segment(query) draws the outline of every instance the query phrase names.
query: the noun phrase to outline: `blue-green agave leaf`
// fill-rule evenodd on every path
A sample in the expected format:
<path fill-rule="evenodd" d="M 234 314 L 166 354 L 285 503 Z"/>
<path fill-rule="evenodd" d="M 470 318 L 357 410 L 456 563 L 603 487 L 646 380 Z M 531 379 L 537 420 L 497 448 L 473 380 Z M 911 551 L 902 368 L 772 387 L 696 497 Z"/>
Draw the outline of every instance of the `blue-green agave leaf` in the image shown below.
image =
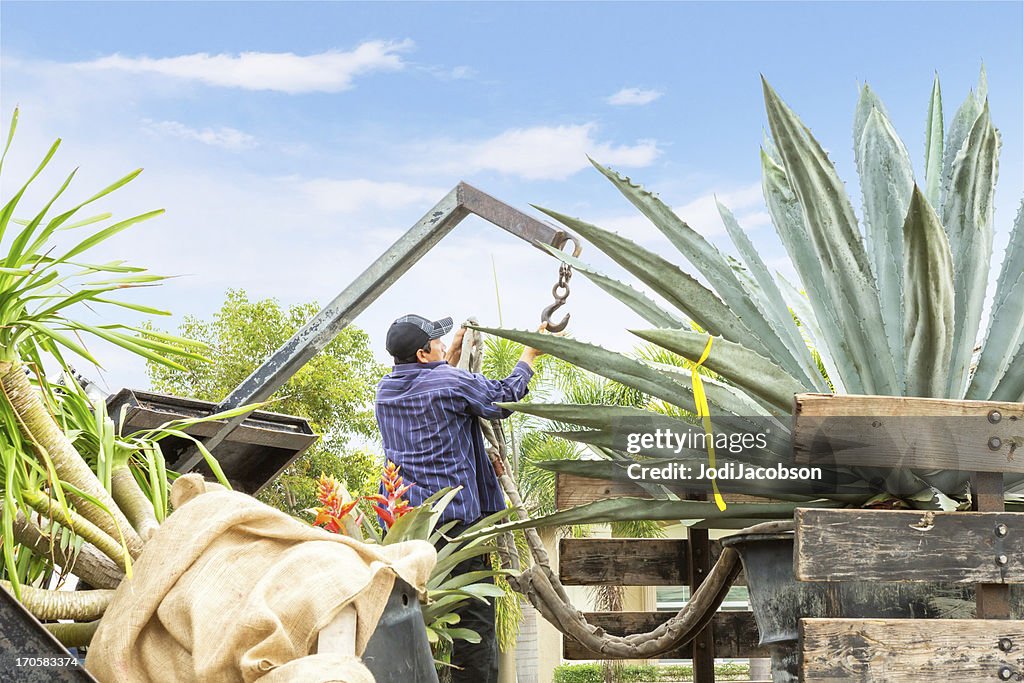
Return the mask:
<path fill-rule="evenodd" d="M 955 297 L 955 324 L 950 367 L 948 376 L 947 397 L 962 397 L 965 392 L 986 293 L 992 250 L 993 201 L 998 170 L 999 136 L 991 124 L 987 103 L 953 163 L 950 184 L 943 209 L 944 220 L 953 261 Z"/>
<path fill-rule="evenodd" d="M 851 356 L 850 341 L 842 335 L 835 309 L 829 304 L 830 294 L 825 284 L 822 268 L 804 220 L 802 209 L 790 185 L 784 169 L 773 161 L 768 154 L 762 151 L 762 184 L 767 206 L 777 232 L 787 251 L 808 293 L 809 304 L 818 323 L 818 351 L 829 356 L 835 363 L 836 372 L 829 370 L 834 386 L 837 378 L 849 393 L 864 393 L 864 389 Z"/>
<path fill-rule="evenodd" d="M 694 278 L 660 256 L 626 238 L 578 219 L 547 209 L 535 207 L 562 223 L 594 245 L 607 255 L 703 328 L 731 340 L 750 339 L 751 332 L 730 308 L 723 303 L 717 296 Z"/>
<path fill-rule="evenodd" d="M 954 308 L 953 269 L 948 241 L 938 217 L 918 187 L 914 185 L 908 214 L 903 228 L 905 245 L 904 280 L 906 284 L 904 338 L 907 362 L 906 395 L 924 397 L 944 397 L 948 380 L 947 373 L 952 346 Z"/>
<path fill-rule="evenodd" d="M 1000 401 L 1024 402 L 1024 345 L 1018 347 L 1016 354 L 1010 362 L 1002 378 L 993 393 L 992 399 Z"/>
<path fill-rule="evenodd" d="M 718 249 L 673 212 L 660 198 L 629 179 L 591 160 L 594 166 L 614 184 L 618 190 L 658 228 L 680 252 L 706 279 L 717 294 L 740 319 L 752 333 L 754 339 L 743 340 L 746 345 L 772 357 L 784 359 L 783 363 L 796 363 L 789 351 L 742 285 L 727 260 Z"/>
<path fill-rule="evenodd" d="M 943 149 L 942 174 L 940 193 L 940 217 L 944 224 L 947 218 L 944 209 L 952 180 L 953 163 L 965 144 L 970 132 L 981 115 L 985 100 L 979 98 L 973 89 L 967 96 L 955 114 L 947 131 Z"/>
<path fill-rule="evenodd" d="M 789 351 L 788 358 L 784 356 L 777 358 L 791 374 L 806 381 L 820 391 L 826 391 L 827 387 L 816 366 L 777 284 L 757 250 L 730 210 L 716 199 L 716 204 L 726 229 L 758 287 L 765 310 L 765 318 Z"/>
<path fill-rule="evenodd" d="M 827 301 L 837 309 L 841 335 L 849 340 L 847 348 L 857 374 L 866 392 L 892 395 L 898 393 L 898 382 L 880 309 L 878 291 L 864 247 L 853 210 L 843 184 L 825 152 L 796 116 L 782 101 L 766 81 L 762 80 L 769 123 L 776 143 L 783 158 L 786 174 L 803 210 L 804 220 L 826 275 L 824 282 L 830 296 Z"/>
<path fill-rule="evenodd" d="M 505 338 L 535 348 L 564 360 L 576 366 L 661 399 L 691 412 L 695 410 L 692 393 L 668 376 L 637 360 L 620 353 L 587 343 L 564 337 L 521 330 L 500 329 L 470 326 L 485 333 Z"/>
<path fill-rule="evenodd" d="M 943 119 L 940 84 L 938 74 L 935 74 L 926 123 L 925 142 L 925 195 L 932 207 L 939 207 L 941 199 L 941 186 L 942 172 L 944 124 Z"/>
<path fill-rule="evenodd" d="M 978 362 L 965 398 L 983 400 L 991 398 L 998 381 L 1004 377 L 1014 355 L 1024 344 L 1024 201 L 1022 201 L 1014 223 L 1006 250 L 992 306 L 988 329 Z"/>
<path fill-rule="evenodd" d="M 874 268 L 882 314 L 889 344 L 889 349 L 901 387 L 904 372 L 902 296 L 903 292 L 903 229 L 910 202 L 910 196 L 914 183 L 912 165 L 907 149 L 886 117 L 877 109 L 872 109 L 856 147 L 856 157 L 864 203 L 867 248 Z"/>
<path fill-rule="evenodd" d="M 689 325 L 673 314 L 665 310 L 649 297 L 629 285 L 601 273 L 588 264 L 560 250 L 548 245 L 541 245 L 547 250 L 563 262 L 582 274 L 603 290 L 617 299 L 650 323 L 658 327 L 673 328 L 681 328 Z"/>
<path fill-rule="evenodd" d="M 824 341 L 824 335 L 806 294 L 802 292 L 792 283 L 782 275 L 778 273 L 778 278 L 787 301 L 794 314 L 799 321 L 803 334 L 806 334 L 808 344 L 818 355 L 835 393 L 846 393 L 842 375 L 837 366 L 827 344 Z"/>
<path fill-rule="evenodd" d="M 712 342 L 712 347 L 704 365 L 749 393 L 760 397 L 783 410 L 792 411 L 794 395 L 808 390 L 803 384 L 772 361 L 739 344 L 718 338 Z M 676 330 L 630 330 L 637 336 L 696 362 L 701 357 L 708 343 L 709 334 Z"/>
<path fill-rule="evenodd" d="M 857 103 L 854 115 L 853 138 L 855 152 L 863 133 L 868 119 L 872 112 L 877 109 L 887 120 L 890 118 L 881 100 L 873 90 L 865 83 L 860 89 Z M 777 161 L 781 165 L 782 161 Z"/>

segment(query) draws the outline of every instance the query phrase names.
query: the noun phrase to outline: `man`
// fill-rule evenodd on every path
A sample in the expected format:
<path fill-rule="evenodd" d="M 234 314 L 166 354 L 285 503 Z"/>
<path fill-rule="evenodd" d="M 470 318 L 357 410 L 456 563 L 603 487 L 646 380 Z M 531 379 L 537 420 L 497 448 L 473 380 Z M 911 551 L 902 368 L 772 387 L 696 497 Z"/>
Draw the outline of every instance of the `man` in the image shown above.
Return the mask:
<path fill-rule="evenodd" d="M 394 322 L 387 332 L 386 347 L 396 366 L 378 385 L 375 409 L 386 457 L 400 466 L 405 481 L 416 483 L 406 494 L 411 505 L 418 505 L 431 495 L 446 487 L 463 487 L 446 509 L 441 522 L 458 520 L 459 524 L 448 533 L 456 534 L 479 519 L 505 508 L 504 497 L 487 454 L 477 418 L 502 419 L 511 413 L 493 404 L 521 400 L 527 393 L 535 359 L 542 353 L 527 346 L 509 377 L 498 381 L 454 368 L 460 358 L 464 327 L 455 333 L 450 352 L 440 339 L 453 328 L 451 317 L 435 321 L 416 315 L 405 315 Z M 482 637 L 478 645 L 456 640 L 452 657 L 454 683 L 493 683 L 497 681 L 497 645 L 495 637 L 493 600 L 484 604 L 473 599 L 459 610 L 459 626 L 475 631 Z M 485 557 L 477 557 L 457 565 L 455 575 L 489 568 Z"/>

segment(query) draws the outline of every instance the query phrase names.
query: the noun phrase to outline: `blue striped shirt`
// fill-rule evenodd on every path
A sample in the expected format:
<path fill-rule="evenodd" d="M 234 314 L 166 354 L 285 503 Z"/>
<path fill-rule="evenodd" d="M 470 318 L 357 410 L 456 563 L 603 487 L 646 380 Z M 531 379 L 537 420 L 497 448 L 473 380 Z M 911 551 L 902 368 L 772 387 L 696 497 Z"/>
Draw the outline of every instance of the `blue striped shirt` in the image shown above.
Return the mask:
<path fill-rule="evenodd" d="M 505 509 L 504 496 L 485 450 L 483 436 L 477 421 L 478 417 L 493 419 L 504 418 L 511 414 L 493 403 L 518 401 L 528 393 L 528 383 L 534 372 L 525 362 L 519 362 L 509 376 L 502 380 L 494 380 L 452 367 L 443 361 L 397 365 L 379 382 L 375 404 L 375 413 L 382 436 L 386 457 L 400 466 L 404 481 L 416 483 L 405 495 L 412 506 L 420 505 L 425 499 L 443 488 L 461 486 L 461 490 L 443 513 L 442 521 L 457 520 L 471 522 L 485 515 Z"/>

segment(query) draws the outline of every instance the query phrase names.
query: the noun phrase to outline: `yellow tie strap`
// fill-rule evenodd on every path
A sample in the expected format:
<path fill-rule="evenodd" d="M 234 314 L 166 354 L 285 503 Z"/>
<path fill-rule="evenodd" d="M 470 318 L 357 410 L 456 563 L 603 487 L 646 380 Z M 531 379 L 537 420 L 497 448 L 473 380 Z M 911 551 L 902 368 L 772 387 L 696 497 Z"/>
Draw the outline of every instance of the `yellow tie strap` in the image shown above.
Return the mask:
<path fill-rule="evenodd" d="M 710 417 L 708 402 L 698 370 L 709 356 L 713 340 L 710 334 L 708 340 L 700 359 L 691 367 L 692 387 L 698 416 L 702 419 L 707 437 L 706 442 L 708 452 L 710 468 L 715 469 L 716 465 L 713 437 L 713 429 Z M 726 504 L 718 488 L 716 479 L 712 479 L 714 500 L 720 511 L 726 510 Z"/>

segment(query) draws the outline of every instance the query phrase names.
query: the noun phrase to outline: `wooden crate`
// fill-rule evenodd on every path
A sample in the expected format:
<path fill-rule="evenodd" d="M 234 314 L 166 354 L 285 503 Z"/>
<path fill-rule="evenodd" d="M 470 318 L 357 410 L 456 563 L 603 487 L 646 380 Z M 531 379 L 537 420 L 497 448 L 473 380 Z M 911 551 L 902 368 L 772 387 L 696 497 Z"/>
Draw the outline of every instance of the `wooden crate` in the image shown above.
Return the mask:
<path fill-rule="evenodd" d="M 1024 681 L 1024 621 L 1010 619 L 1009 585 L 1024 582 L 1024 513 L 1003 512 L 1003 474 L 1024 472 L 1024 458 L 1016 458 L 1018 444 L 1024 443 L 1024 404 L 910 398 L 803 395 L 796 396 L 795 449 L 798 462 L 821 462 L 815 447 L 823 435 L 856 447 L 828 449 L 827 459 L 838 465 L 952 469 L 971 473 L 973 512 L 801 509 L 796 512 L 794 572 L 802 581 L 846 581 L 935 582 L 976 584 L 977 619 L 802 619 L 800 623 L 800 679 L 809 683 L 841 681 L 908 683 L 923 681 Z M 942 417 L 932 422 L 906 423 L 922 427 L 917 434 L 901 434 L 897 425 L 901 419 L 919 416 Z"/>
<path fill-rule="evenodd" d="M 975 584 L 979 618 L 970 620 L 801 619 L 802 681 L 892 682 L 1024 680 L 1024 622 L 1009 619 L 1009 583 L 1024 583 L 1024 514 L 1003 512 L 1003 474 L 1024 472 L 1024 404 L 889 397 L 803 394 L 794 397 L 794 457 L 795 463 L 958 470 L 970 476 L 975 511 L 953 513 L 876 510 L 799 510 L 796 516 L 795 573 L 804 581 L 913 581 Z M 717 545 L 707 541 L 706 531 L 693 530 L 687 540 L 595 539 L 563 540 L 559 565 L 564 583 L 583 585 L 698 585 L 716 556 Z M 665 656 L 694 658 L 696 681 L 713 681 L 713 656 L 748 657 L 767 656 L 757 645 L 757 633 L 750 613 L 722 613 L 693 645 Z M 651 497 L 635 484 L 559 475 L 556 498 L 560 509 L 614 497 Z M 590 613 L 587 618 L 614 634 L 644 632 L 669 616 L 661 613 Z M 565 658 L 596 657 L 566 637 Z M 940 418 L 921 429 L 917 418 Z M 914 427 L 902 442 L 898 432 Z"/>

